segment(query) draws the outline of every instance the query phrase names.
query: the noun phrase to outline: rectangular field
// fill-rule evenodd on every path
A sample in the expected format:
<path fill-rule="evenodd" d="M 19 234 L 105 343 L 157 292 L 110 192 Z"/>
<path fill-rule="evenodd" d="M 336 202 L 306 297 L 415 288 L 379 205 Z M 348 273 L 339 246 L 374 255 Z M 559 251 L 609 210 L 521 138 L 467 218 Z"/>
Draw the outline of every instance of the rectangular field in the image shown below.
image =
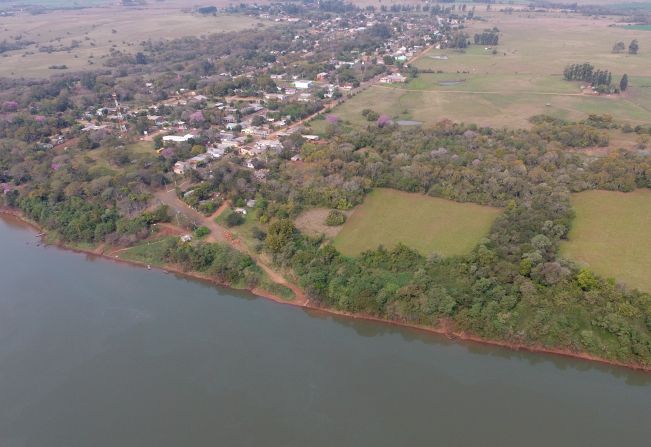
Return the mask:
<path fill-rule="evenodd" d="M 631 193 L 626 193 L 603 191 L 589 191 L 575 194 L 571 200 L 576 213 L 576 217 L 569 235 L 569 241 L 563 244 L 561 251 L 564 256 L 585 265 L 598 274 L 607 277 L 611 277 L 632 287 L 651 292 L 651 190 L 638 190 Z"/>
<path fill-rule="evenodd" d="M 489 231 L 493 221 L 501 210 L 495 208 L 468 203 L 460 203 L 438 198 L 388 189 L 377 189 L 368 195 L 363 204 L 355 210 L 335 239 L 333 244 L 343 254 L 353 256 L 381 245 L 389 249 L 400 242 L 426 255 L 437 253 L 444 256 L 462 255 L 469 252 Z"/>

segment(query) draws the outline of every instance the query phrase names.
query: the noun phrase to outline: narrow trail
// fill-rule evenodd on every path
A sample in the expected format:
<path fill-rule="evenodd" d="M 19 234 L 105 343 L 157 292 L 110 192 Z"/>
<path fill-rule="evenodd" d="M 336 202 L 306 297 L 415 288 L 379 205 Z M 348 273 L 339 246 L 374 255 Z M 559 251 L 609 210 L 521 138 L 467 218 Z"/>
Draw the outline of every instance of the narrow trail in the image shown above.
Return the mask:
<path fill-rule="evenodd" d="M 295 296 L 291 303 L 300 306 L 306 306 L 308 303 L 308 299 L 302 289 L 288 280 L 282 275 L 272 268 L 260 255 L 251 250 L 237 238 L 233 238 L 230 232 L 215 222 L 215 219 L 223 213 L 231 205 L 226 201 L 211 215 L 207 217 L 195 210 L 177 197 L 174 190 L 162 190 L 155 193 L 155 196 L 161 203 L 166 205 L 176 212 L 184 215 L 191 220 L 194 224 L 198 226 L 202 225 L 210 229 L 211 233 L 206 238 L 207 241 L 214 242 L 226 243 L 235 249 L 251 257 L 273 282 L 291 289 Z"/>

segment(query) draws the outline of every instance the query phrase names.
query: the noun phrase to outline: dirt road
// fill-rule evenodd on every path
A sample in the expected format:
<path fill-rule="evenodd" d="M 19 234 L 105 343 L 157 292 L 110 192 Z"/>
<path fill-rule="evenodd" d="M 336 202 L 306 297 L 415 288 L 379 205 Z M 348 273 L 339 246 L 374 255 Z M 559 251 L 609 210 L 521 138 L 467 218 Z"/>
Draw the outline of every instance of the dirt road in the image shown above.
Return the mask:
<path fill-rule="evenodd" d="M 195 210 L 178 198 L 174 190 L 161 190 L 155 193 L 155 197 L 163 204 L 167 205 L 175 213 L 183 215 L 197 226 L 205 226 L 210 230 L 210 234 L 206 238 L 207 241 L 214 242 L 226 243 L 235 249 L 250 256 L 272 281 L 291 289 L 295 295 L 293 303 L 299 305 L 306 305 L 308 300 L 302 289 L 284 278 L 281 274 L 276 271 L 258 254 L 251 250 L 237 239 L 232 237 L 228 231 L 216 223 L 215 219 L 225 211 L 230 205 L 226 200 L 212 215 L 207 217 Z"/>

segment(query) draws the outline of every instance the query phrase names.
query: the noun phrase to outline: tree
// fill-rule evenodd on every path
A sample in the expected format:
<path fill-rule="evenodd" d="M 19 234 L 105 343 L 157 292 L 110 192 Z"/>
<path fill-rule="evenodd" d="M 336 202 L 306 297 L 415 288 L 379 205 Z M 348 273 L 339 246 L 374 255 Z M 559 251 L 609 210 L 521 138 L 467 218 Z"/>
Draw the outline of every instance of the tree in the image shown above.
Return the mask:
<path fill-rule="evenodd" d="M 637 54 L 639 50 L 639 45 L 637 40 L 635 39 L 630 42 L 628 49 L 629 54 Z"/>
<path fill-rule="evenodd" d="M 627 89 L 628 83 L 628 78 L 627 74 L 624 74 L 621 79 L 620 82 L 620 91 L 623 92 Z"/>
<path fill-rule="evenodd" d="M 141 65 L 147 64 L 147 61 L 146 57 L 142 52 L 138 52 L 135 57 L 135 63 Z"/>
<path fill-rule="evenodd" d="M 619 41 L 621 42 L 618 42 L 613 46 L 612 51 L 614 53 L 621 53 L 625 51 L 626 47 L 624 43 L 624 42 Z"/>
<path fill-rule="evenodd" d="M 346 215 L 342 212 L 338 210 L 331 210 L 328 215 L 325 222 L 327 226 L 338 226 L 343 224 L 346 220 Z"/>

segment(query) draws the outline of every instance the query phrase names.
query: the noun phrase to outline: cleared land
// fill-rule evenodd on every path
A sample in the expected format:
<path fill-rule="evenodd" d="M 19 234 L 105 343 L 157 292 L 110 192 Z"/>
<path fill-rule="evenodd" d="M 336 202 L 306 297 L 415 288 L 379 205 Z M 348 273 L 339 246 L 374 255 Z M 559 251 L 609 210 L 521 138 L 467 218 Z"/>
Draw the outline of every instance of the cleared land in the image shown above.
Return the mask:
<path fill-rule="evenodd" d="M 460 203 L 442 199 L 388 189 L 378 189 L 369 194 L 364 203 L 355 210 L 334 241 L 336 248 L 344 254 L 353 256 L 382 245 L 389 248 L 401 242 L 425 255 L 436 253 L 446 256 L 461 255 L 467 253 L 488 233 L 493 221 L 500 211 L 499 209 L 468 203 Z"/>
<path fill-rule="evenodd" d="M 571 201 L 576 212 L 576 217 L 569 235 L 569 242 L 562 245 L 562 254 L 587 266 L 596 273 L 608 277 L 612 277 L 632 287 L 651 292 L 651 190 L 638 190 L 631 193 L 625 193 L 602 191 L 589 191 L 574 195 Z"/>
<path fill-rule="evenodd" d="M 23 49 L 10 51 L 0 54 L 0 76 L 23 77 L 45 77 L 65 71 L 102 67 L 102 59 L 108 55 L 112 49 L 134 53 L 139 51 L 141 41 L 166 39 L 240 30 L 255 26 L 263 21 L 251 17 L 236 15 L 203 16 L 184 11 L 180 5 L 165 3 L 143 7 L 131 7 L 111 6 L 72 10 L 59 10 L 37 15 L 22 14 L 11 17 L 0 17 L 0 41 L 14 42 L 17 37 L 24 42 L 35 42 Z M 69 70 L 54 70 L 47 67 L 64 64 Z M 42 51 L 49 47 L 54 51 Z"/>
<path fill-rule="evenodd" d="M 314 208 L 301 213 L 295 221 L 295 226 L 302 232 L 311 236 L 317 236 L 324 235 L 328 238 L 333 238 L 337 236 L 342 229 L 344 225 L 336 226 L 329 226 L 325 224 L 326 219 L 331 210 L 327 208 Z M 348 218 L 352 212 L 344 212 Z"/>
<path fill-rule="evenodd" d="M 483 6 L 477 6 L 478 12 L 486 21 L 472 22 L 465 30 L 470 36 L 486 28 L 499 27 L 501 43 L 494 49 L 476 44 L 462 52 L 452 49 L 430 50 L 412 64 L 418 68 L 439 71 L 443 73 L 424 73 L 406 85 L 372 87 L 337 107 L 332 113 L 354 125 L 367 125 L 361 114 L 362 109 L 370 108 L 399 120 L 417 120 L 428 126 L 443 119 L 489 126 L 528 127 L 530 116 L 543 113 L 565 119 L 580 120 L 592 113 L 613 115 L 617 119 L 634 125 L 651 123 L 651 39 L 651 32 L 611 26 L 616 18 L 594 18 L 556 13 L 513 13 L 485 12 Z M 589 62 L 597 68 L 611 70 L 615 84 L 625 72 L 630 76 L 629 90 L 623 95 L 599 96 L 583 95 L 580 89 L 581 83 L 564 81 L 561 74 L 567 64 Z M 639 55 L 612 54 L 612 46 L 619 41 L 627 43 L 637 38 L 641 49 Z"/>

